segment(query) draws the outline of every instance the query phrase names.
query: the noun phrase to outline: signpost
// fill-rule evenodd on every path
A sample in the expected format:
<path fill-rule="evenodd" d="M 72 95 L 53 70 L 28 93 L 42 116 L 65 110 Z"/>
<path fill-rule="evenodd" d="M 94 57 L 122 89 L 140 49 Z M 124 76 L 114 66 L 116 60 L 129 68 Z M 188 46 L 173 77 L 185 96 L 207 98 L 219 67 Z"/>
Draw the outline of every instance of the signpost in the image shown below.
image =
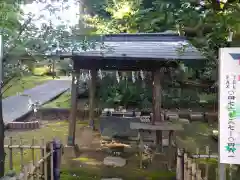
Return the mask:
<path fill-rule="evenodd" d="M 240 164 L 240 48 L 221 48 L 219 54 L 219 180 L 226 180 L 226 174 L 224 164 Z"/>

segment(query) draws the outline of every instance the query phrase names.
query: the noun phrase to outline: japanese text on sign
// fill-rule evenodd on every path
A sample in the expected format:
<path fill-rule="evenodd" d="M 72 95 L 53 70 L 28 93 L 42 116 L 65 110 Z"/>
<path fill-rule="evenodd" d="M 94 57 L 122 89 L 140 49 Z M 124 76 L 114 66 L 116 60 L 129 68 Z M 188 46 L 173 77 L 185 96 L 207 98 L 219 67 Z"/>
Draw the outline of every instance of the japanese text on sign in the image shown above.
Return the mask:
<path fill-rule="evenodd" d="M 229 152 L 228 157 L 235 157 L 236 145 L 235 141 L 234 132 L 235 128 L 236 110 L 236 75 L 227 75 L 226 78 L 226 87 L 228 94 L 227 98 L 228 100 L 228 131 L 229 129 L 228 135 L 228 139 L 226 147 L 226 150 Z"/>

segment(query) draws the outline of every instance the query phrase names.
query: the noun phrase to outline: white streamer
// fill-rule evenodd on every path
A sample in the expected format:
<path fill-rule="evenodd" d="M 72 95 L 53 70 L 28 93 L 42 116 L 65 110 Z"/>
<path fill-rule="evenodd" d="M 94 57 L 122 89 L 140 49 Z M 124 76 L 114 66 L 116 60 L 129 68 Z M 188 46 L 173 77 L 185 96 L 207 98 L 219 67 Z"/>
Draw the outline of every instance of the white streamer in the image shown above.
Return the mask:
<path fill-rule="evenodd" d="M 101 80 L 103 77 L 102 72 L 99 68 L 98 75 Z"/>
<path fill-rule="evenodd" d="M 118 84 L 120 82 L 120 78 L 117 70 L 116 73 L 116 77 Z"/>
<path fill-rule="evenodd" d="M 132 71 L 132 82 L 135 83 L 136 82 L 135 73 L 136 72 Z"/>
<path fill-rule="evenodd" d="M 141 69 L 140 73 L 141 79 L 144 80 L 145 76 L 144 78 L 144 73 Z"/>

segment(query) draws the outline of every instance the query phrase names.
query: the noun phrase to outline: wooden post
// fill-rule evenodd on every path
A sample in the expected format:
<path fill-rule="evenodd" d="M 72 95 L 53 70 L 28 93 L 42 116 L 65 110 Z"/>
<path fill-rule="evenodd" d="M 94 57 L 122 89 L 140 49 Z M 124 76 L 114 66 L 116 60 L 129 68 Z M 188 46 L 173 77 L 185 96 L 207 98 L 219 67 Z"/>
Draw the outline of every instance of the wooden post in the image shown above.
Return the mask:
<path fill-rule="evenodd" d="M 32 163 L 34 167 L 35 163 L 35 150 L 36 149 L 32 148 L 31 152 L 32 151 L 31 155 L 32 153 Z M 33 137 L 32 142 L 32 146 L 33 148 L 35 144 L 35 139 Z"/>
<path fill-rule="evenodd" d="M 184 180 L 189 180 L 187 179 L 188 175 L 188 158 L 187 153 L 184 153 Z"/>
<path fill-rule="evenodd" d="M 161 85 L 160 80 L 161 76 L 160 69 L 159 69 L 157 70 L 156 70 L 152 72 L 153 80 L 153 103 L 152 101 L 153 105 L 153 115 L 152 124 L 155 124 L 156 121 L 161 121 L 159 122 L 163 121 L 161 114 Z"/>
<path fill-rule="evenodd" d="M 92 125 L 92 129 L 95 130 L 94 120 L 95 116 L 95 95 L 96 87 L 97 75 L 97 71 L 96 69 L 92 69 L 91 72 L 91 77 L 89 91 L 89 122 L 91 127 Z"/>
<path fill-rule="evenodd" d="M 192 165 L 192 180 L 197 180 L 197 167 L 195 162 L 193 162 Z"/>
<path fill-rule="evenodd" d="M 44 148 L 45 150 L 45 141 L 43 138 L 41 141 L 41 150 L 40 148 L 41 154 L 41 159 L 44 159 L 45 155 Z M 40 169 L 40 171 L 43 176 L 44 174 L 44 166 L 46 162 L 44 160 L 42 164 L 41 162 Z"/>
<path fill-rule="evenodd" d="M 179 180 L 184 180 L 184 162 L 183 151 L 179 149 L 178 148 L 177 155 L 177 166 L 176 179 Z"/>
<path fill-rule="evenodd" d="M 161 76 L 160 69 L 159 69 L 152 71 L 152 78 L 153 84 L 152 82 L 153 96 L 152 100 L 153 108 L 153 113 L 152 124 L 155 124 L 156 121 L 161 122 L 163 120 L 161 114 L 161 85 L 160 80 Z M 162 140 L 162 131 L 156 131 L 156 143 L 158 151 L 160 150 L 161 152 L 163 151 Z"/>
<path fill-rule="evenodd" d="M 188 162 L 187 169 L 188 173 L 187 174 L 187 179 L 185 180 L 191 180 L 192 178 L 192 159 L 190 158 L 188 158 Z"/>
<path fill-rule="evenodd" d="M 229 164 L 229 179 L 232 180 L 233 178 L 233 165 L 231 164 Z"/>
<path fill-rule="evenodd" d="M 54 57 L 52 65 L 52 72 L 53 78 L 54 80 L 56 76 L 55 72 L 56 74 L 55 69 L 56 59 Z"/>
<path fill-rule="evenodd" d="M 44 180 L 47 180 L 49 175 L 48 174 L 48 161 L 49 157 L 48 159 L 47 157 L 44 163 Z M 47 144 L 45 144 L 44 149 L 44 156 L 48 155 L 47 154 Z"/>
<path fill-rule="evenodd" d="M 28 172 L 27 167 L 24 167 L 23 173 L 24 171 L 24 177 L 23 178 L 24 180 L 28 180 Z"/>
<path fill-rule="evenodd" d="M 141 133 L 139 131 L 139 139 L 140 137 L 139 142 L 139 149 L 140 163 L 140 169 L 144 168 L 143 167 L 143 148 L 142 150 L 143 146 L 143 141 Z"/>
<path fill-rule="evenodd" d="M 174 156 L 172 144 L 173 135 L 173 131 L 169 131 L 169 135 L 168 140 L 169 140 L 168 149 L 168 161 L 169 159 L 168 166 L 168 167 L 170 171 L 172 167 L 173 157 Z"/>
<path fill-rule="evenodd" d="M 54 164 L 53 166 L 54 162 L 54 154 L 53 156 L 54 152 L 53 141 L 50 145 L 51 149 L 50 152 L 51 150 L 51 156 L 50 154 L 51 161 L 50 159 L 51 167 L 51 180 L 54 180 Z"/>
<path fill-rule="evenodd" d="M 202 180 L 202 176 L 201 173 L 202 175 L 201 170 L 197 169 L 197 180 Z"/>
<path fill-rule="evenodd" d="M 207 159 L 206 157 L 205 170 L 205 179 L 208 179 L 209 170 L 209 166 L 208 162 L 210 157 L 210 150 L 208 146 L 206 146 L 206 155 L 208 155 Z"/>
<path fill-rule="evenodd" d="M 35 169 L 35 174 L 33 171 L 33 176 L 34 174 L 36 178 L 33 179 L 38 180 L 40 180 L 40 177 L 42 173 L 41 172 L 40 166 L 42 165 L 39 166 L 38 161 L 42 158 L 39 158 L 39 154 L 37 152 L 36 154 L 36 159 L 34 167 Z"/>
<path fill-rule="evenodd" d="M 73 70 L 72 77 L 72 81 L 71 98 L 71 107 L 69 121 L 68 141 L 68 143 L 67 141 L 68 146 L 74 146 L 75 144 L 75 140 L 76 122 L 77 104 L 78 85 L 79 79 L 79 70 Z"/>
<path fill-rule="evenodd" d="M 13 142 L 12 137 L 10 137 L 9 142 L 9 169 L 12 170 L 13 170 L 13 150 L 11 146 L 13 145 Z"/>
<path fill-rule="evenodd" d="M 20 137 L 20 148 L 19 146 L 20 150 L 20 166 L 22 172 L 24 169 L 24 152 L 22 147 L 23 143 L 22 137 Z"/>

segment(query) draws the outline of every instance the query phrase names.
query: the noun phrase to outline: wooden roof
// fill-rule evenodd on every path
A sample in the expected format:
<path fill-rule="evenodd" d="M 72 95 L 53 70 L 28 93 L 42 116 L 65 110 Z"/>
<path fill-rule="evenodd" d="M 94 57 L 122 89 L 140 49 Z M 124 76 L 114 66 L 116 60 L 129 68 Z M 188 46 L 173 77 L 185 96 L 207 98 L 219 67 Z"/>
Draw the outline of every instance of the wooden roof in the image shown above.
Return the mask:
<path fill-rule="evenodd" d="M 140 33 L 136 34 L 115 34 L 100 36 L 97 38 L 95 38 L 96 44 L 94 48 L 89 49 L 85 51 L 82 50 L 80 44 L 73 49 L 60 53 L 61 58 L 72 58 L 79 68 L 84 69 L 96 68 L 107 69 L 140 69 L 144 68 L 151 69 L 157 66 L 166 66 L 166 64 L 173 66 L 178 60 L 183 61 L 186 63 L 192 63 L 196 64 L 196 61 L 201 62 L 199 61 L 204 60 L 204 58 L 197 49 L 188 42 L 185 37 L 181 37 L 177 34 L 171 33 Z"/>

